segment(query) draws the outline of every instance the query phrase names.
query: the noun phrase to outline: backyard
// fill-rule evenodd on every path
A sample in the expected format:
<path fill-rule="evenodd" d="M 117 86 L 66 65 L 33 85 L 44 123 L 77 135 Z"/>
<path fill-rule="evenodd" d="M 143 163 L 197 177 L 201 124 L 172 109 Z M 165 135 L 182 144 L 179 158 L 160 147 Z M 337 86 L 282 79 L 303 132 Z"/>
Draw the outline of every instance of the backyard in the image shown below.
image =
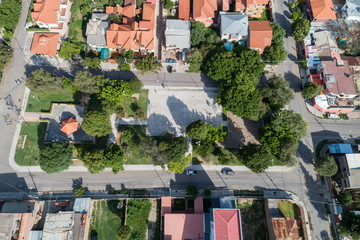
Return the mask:
<path fill-rule="evenodd" d="M 237 206 L 241 213 L 242 223 L 242 227 L 243 235 L 244 239 L 248 239 L 259 240 L 267 239 L 268 235 L 268 231 L 266 225 L 266 218 L 264 202 L 263 200 L 247 199 L 243 198 L 237 200 L 238 202 Z"/>
<path fill-rule="evenodd" d="M 299 218 L 298 214 L 297 207 L 296 205 L 288 201 L 278 201 L 278 206 L 279 210 L 284 217 L 287 217 L 291 219 L 292 220 L 296 220 Z"/>
<path fill-rule="evenodd" d="M 133 103 L 130 101 L 129 100 L 128 104 L 123 104 L 122 106 L 126 115 L 125 117 L 131 117 L 129 116 L 136 117 L 135 113 L 134 113 L 137 108 L 140 108 L 145 114 L 145 119 L 147 115 L 148 93 L 148 90 L 144 89 L 141 89 L 139 95 L 139 99 L 137 100 Z"/>
<path fill-rule="evenodd" d="M 54 103 L 70 103 L 79 104 L 81 99 L 81 98 L 80 94 L 73 94 L 73 92 L 68 90 L 61 90 L 61 92 L 55 93 L 43 93 L 39 94 L 35 93 L 30 93 L 26 110 L 28 112 L 49 112 L 51 108 L 51 104 Z"/>
<path fill-rule="evenodd" d="M 15 162 L 22 166 L 32 166 L 37 165 L 36 161 L 39 157 L 41 147 L 44 145 L 44 140 L 47 123 L 43 122 L 39 123 L 23 123 L 21 129 L 20 135 L 17 143 L 15 157 Z"/>
<path fill-rule="evenodd" d="M 117 239 L 116 233 L 120 226 L 124 224 L 125 216 L 125 204 L 125 200 L 108 200 L 110 201 L 103 200 L 95 201 L 94 204 L 92 219 L 89 232 L 96 231 L 98 235 L 98 239 Z M 124 206 L 120 209 L 116 208 L 121 201 L 124 203 Z"/>
<path fill-rule="evenodd" d="M 151 208 L 151 204 L 149 200 L 147 199 L 131 199 L 128 201 L 127 214 L 127 222 L 126 220 L 127 225 L 131 227 L 132 231 L 130 239 L 135 240 L 141 240 L 146 239 L 147 227 L 147 223 L 149 216 L 149 215 Z M 100 238 L 103 239 L 114 239 L 112 238 Z"/>

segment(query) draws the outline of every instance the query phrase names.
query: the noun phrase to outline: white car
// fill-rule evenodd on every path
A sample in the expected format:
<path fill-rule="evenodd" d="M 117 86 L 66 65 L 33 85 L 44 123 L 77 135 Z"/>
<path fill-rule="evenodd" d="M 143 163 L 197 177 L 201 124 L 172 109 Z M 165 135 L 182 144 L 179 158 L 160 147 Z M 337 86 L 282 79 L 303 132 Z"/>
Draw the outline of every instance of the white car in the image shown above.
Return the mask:
<path fill-rule="evenodd" d="M 197 171 L 195 170 L 186 170 L 185 173 L 187 176 L 196 176 L 197 175 Z"/>

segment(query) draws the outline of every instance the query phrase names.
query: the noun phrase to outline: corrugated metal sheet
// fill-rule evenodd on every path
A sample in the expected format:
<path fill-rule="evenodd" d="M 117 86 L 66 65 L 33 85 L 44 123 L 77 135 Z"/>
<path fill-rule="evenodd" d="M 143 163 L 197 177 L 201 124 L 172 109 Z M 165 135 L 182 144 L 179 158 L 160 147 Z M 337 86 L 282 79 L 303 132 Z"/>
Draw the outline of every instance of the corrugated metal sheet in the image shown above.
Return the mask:
<path fill-rule="evenodd" d="M 337 154 L 346 154 L 353 153 L 353 152 L 352 148 L 350 144 L 331 144 L 330 143 L 329 148 L 330 153 Z"/>
<path fill-rule="evenodd" d="M 91 198 L 76 198 L 74 204 L 73 211 L 74 209 L 75 213 L 89 213 L 90 209 Z"/>

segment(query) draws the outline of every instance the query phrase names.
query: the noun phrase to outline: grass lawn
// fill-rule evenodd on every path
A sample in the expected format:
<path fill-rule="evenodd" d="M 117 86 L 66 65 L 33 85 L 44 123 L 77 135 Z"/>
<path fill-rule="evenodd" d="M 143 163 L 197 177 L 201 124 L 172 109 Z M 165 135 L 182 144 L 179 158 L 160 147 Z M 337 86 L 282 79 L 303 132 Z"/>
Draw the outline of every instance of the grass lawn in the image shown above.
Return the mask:
<path fill-rule="evenodd" d="M 280 211 L 284 217 L 288 217 L 293 220 L 299 219 L 298 218 L 297 206 L 294 204 L 290 202 L 286 201 L 278 201 L 278 207 Z"/>
<path fill-rule="evenodd" d="M 35 161 L 38 157 L 39 159 L 40 149 L 44 144 L 44 140 L 47 123 L 44 122 L 40 123 L 32 123 L 22 124 L 21 130 L 19 138 L 17 145 L 15 156 L 15 162 L 22 166 L 30 166 L 39 165 Z M 24 148 L 22 148 L 23 142 L 25 138 L 25 142 Z M 26 135 L 26 140 L 25 137 Z"/>
<path fill-rule="evenodd" d="M 125 114 L 126 112 L 126 117 L 132 116 L 136 118 L 134 111 L 135 111 L 137 107 L 141 108 L 144 112 L 145 114 L 145 118 L 147 117 L 147 113 L 148 95 L 148 90 L 146 89 L 141 89 L 139 95 L 139 99 L 137 100 L 133 103 L 132 104 L 131 99 L 127 99 L 127 104 L 123 104 L 122 106 L 124 109 Z"/>
<path fill-rule="evenodd" d="M 242 203 L 240 205 L 238 202 L 237 206 L 241 213 L 243 234 L 244 239 L 248 239 L 259 240 L 268 239 L 268 231 L 266 225 L 266 218 L 264 202 L 263 200 L 253 200 L 253 199 L 246 201 L 246 199 L 242 199 Z"/>
<path fill-rule="evenodd" d="M 81 100 L 81 96 L 80 94 L 76 94 L 74 95 L 71 91 L 65 90 L 64 90 L 60 92 L 62 93 L 47 93 L 35 94 L 31 92 L 30 93 L 29 97 L 26 111 L 29 112 L 49 112 L 51 107 L 51 103 L 70 103 L 79 104 Z"/>
<path fill-rule="evenodd" d="M 135 240 L 139 240 L 146 239 L 147 227 L 147 222 L 151 208 L 151 204 L 149 200 L 147 199 L 131 199 L 128 201 L 127 214 L 127 225 L 131 227 L 132 229 L 132 233 L 130 239 Z M 113 238 L 100 238 L 103 239 L 115 239 Z"/>
<path fill-rule="evenodd" d="M 121 201 L 126 202 L 123 200 L 111 200 L 107 201 L 105 200 L 95 201 L 93 210 L 92 221 L 90 227 L 90 231 L 95 230 L 98 235 L 98 239 L 117 239 L 116 234 L 119 227 L 124 224 L 125 216 L 125 207 L 118 209 L 117 208 L 118 203 Z"/>
<path fill-rule="evenodd" d="M 218 165 L 222 165 L 220 162 L 219 161 L 219 157 L 217 156 L 213 153 L 207 156 L 204 156 L 204 157 L 197 154 L 197 153 L 193 148 L 192 156 L 198 159 L 194 162 L 197 164 L 202 164 L 200 163 Z M 224 153 L 230 156 L 231 160 L 225 164 L 223 164 L 223 165 L 227 165 L 238 166 L 244 165 L 241 161 L 240 162 L 236 156 L 238 149 L 222 148 L 224 149 L 222 149 Z"/>

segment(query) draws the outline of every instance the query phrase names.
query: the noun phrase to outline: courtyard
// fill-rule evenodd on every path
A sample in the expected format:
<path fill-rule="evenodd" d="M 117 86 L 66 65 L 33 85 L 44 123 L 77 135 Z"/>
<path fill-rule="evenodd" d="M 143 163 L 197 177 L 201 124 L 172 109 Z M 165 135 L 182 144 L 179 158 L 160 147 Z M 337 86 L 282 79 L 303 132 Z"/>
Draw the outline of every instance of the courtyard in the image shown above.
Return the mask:
<path fill-rule="evenodd" d="M 221 106 L 217 104 L 215 99 L 218 93 L 214 92 L 185 90 L 149 90 L 148 103 L 147 135 L 156 136 L 162 134 L 165 130 L 176 135 L 184 135 L 186 127 L 192 122 L 200 119 L 215 126 L 221 126 L 221 124 L 227 125 L 227 123 L 222 120 L 222 110 Z"/>

